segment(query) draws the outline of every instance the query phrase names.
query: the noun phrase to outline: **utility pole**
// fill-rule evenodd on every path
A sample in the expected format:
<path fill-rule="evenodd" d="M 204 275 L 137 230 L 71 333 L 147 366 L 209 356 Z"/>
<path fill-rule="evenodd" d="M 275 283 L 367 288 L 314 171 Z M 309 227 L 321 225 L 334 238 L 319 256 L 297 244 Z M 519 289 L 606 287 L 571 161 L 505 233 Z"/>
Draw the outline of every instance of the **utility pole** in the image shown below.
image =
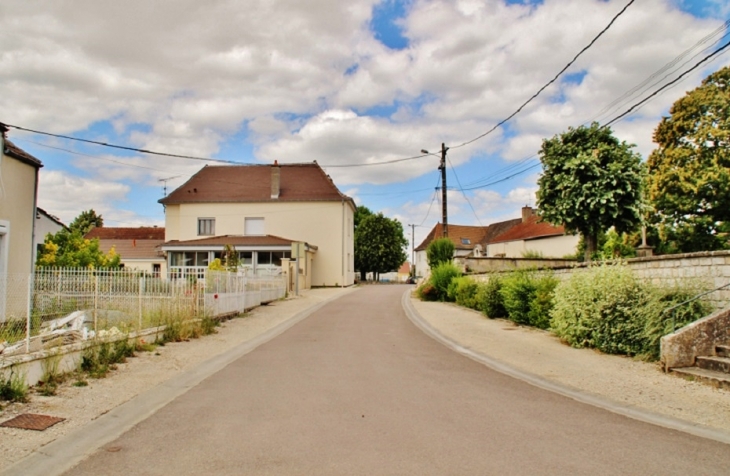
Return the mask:
<path fill-rule="evenodd" d="M 446 172 L 446 152 L 448 149 L 443 142 L 442 144 L 440 168 L 442 177 L 442 211 L 443 233 L 443 237 L 448 237 L 448 227 L 447 204 L 447 195 Z"/>
<path fill-rule="evenodd" d="M 415 267 L 415 259 L 414 250 L 415 246 L 414 237 L 415 224 L 411 224 L 407 226 L 410 226 L 412 229 L 412 236 L 411 241 L 412 245 L 411 268 Z"/>

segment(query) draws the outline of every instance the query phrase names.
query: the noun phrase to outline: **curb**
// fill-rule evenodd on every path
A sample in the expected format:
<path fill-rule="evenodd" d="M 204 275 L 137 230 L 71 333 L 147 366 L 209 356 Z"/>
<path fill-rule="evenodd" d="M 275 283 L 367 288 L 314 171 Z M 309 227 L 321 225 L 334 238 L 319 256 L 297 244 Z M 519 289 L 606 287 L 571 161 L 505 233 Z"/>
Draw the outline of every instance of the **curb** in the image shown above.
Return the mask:
<path fill-rule="evenodd" d="M 210 376 L 284 332 L 327 304 L 355 290 L 351 288 L 348 292 L 331 297 L 306 309 L 250 340 L 242 343 L 226 352 L 201 363 L 196 367 L 154 387 L 138 395 L 71 433 L 51 442 L 10 466 L 0 473 L 4 476 L 16 475 L 31 476 L 51 476 L 63 474 L 105 445 L 113 441 L 139 423 L 148 418 L 170 402 L 188 391 Z"/>
<path fill-rule="evenodd" d="M 450 349 L 505 375 L 515 378 L 542 389 L 559 394 L 577 401 L 637 420 L 670 429 L 680 431 L 730 445 L 730 433 L 648 411 L 618 403 L 600 396 L 591 395 L 576 389 L 515 368 L 503 362 L 465 347 L 456 341 L 442 334 L 423 318 L 413 306 L 410 299 L 411 290 L 409 289 L 402 296 L 402 306 L 407 316 L 412 323 L 428 336 Z"/>

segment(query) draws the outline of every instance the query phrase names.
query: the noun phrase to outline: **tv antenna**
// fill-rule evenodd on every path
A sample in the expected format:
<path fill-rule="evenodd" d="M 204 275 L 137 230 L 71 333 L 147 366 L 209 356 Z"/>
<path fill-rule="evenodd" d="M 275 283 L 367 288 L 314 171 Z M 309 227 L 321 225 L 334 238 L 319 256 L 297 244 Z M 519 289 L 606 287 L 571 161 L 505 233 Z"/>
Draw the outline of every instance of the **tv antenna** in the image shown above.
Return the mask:
<path fill-rule="evenodd" d="M 178 176 L 174 176 L 166 178 L 159 179 L 158 182 L 163 182 L 163 187 L 164 197 L 168 196 L 167 195 L 167 182 L 176 178 L 180 177 L 182 175 L 176 175 Z"/>

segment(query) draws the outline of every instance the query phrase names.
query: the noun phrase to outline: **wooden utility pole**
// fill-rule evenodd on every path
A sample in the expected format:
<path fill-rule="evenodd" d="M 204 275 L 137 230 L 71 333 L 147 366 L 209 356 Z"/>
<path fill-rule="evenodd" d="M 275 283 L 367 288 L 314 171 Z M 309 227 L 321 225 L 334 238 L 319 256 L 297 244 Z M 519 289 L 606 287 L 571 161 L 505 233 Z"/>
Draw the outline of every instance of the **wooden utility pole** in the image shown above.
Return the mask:
<path fill-rule="evenodd" d="M 448 227 L 447 204 L 447 195 L 446 172 L 446 152 L 448 149 L 443 142 L 442 144 L 440 168 L 442 177 L 442 213 L 443 233 L 443 237 L 448 237 Z"/>

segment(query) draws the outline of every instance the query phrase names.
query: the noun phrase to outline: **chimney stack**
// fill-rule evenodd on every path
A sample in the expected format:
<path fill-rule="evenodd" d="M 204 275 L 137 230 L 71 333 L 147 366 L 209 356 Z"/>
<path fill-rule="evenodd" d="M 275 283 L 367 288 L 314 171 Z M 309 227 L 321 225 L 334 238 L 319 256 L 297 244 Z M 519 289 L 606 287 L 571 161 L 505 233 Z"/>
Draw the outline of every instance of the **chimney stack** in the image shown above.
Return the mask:
<path fill-rule="evenodd" d="M 278 199 L 280 192 L 280 168 L 276 159 L 272 167 L 271 176 L 271 199 Z"/>
<path fill-rule="evenodd" d="M 526 223 L 530 217 L 534 215 L 534 211 L 530 206 L 526 206 L 522 208 L 522 223 Z"/>

